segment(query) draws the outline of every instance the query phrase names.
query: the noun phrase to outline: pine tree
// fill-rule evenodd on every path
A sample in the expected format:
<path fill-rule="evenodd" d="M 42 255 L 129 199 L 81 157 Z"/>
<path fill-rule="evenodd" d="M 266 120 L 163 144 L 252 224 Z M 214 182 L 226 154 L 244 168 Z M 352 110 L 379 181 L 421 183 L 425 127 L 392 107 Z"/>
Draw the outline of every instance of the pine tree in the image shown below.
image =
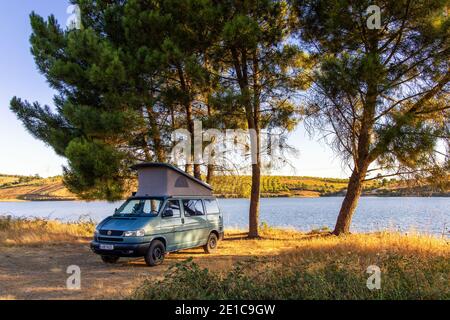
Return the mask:
<path fill-rule="evenodd" d="M 221 40 L 215 55 L 215 61 L 219 61 L 224 69 L 221 75 L 221 85 L 222 91 L 216 97 L 220 101 L 222 115 L 236 114 L 244 119 L 246 128 L 256 133 L 250 143 L 252 151 L 252 176 L 250 196 L 249 223 L 249 237 L 258 237 L 260 191 L 262 162 L 261 157 L 261 130 L 268 128 L 282 127 L 288 130 L 292 130 L 297 122 L 295 105 L 293 99 L 297 90 L 305 88 L 307 82 L 304 73 L 307 66 L 305 57 L 297 46 L 288 41 L 289 34 L 289 10 L 286 2 L 266 0 L 260 1 L 248 0 L 250 1 L 229 1 L 215 3 L 215 7 L 220 11 L 221 20 L 217 21 L 221 36 Z"/>
<path fill-rule="evenodd" d="M 200 63 L 209 39 L 205 34 L 211 16 L 201 10 L 210 2 L 201 3 L 194 1 L 108 1 L 78 0 L 82 15 L 82 29 L 69 31 L 60 27 L 52 15 L 47 21 L 34 13 L 30 16 L 33 32 L 31 37 L 32 53 L 40 72 L 45 75 L 50 86 L 58 92 L 55 98 L 55 110 L 37 103 L 29 103 L 16 97 L 11 100 L 11 108 L 32 134 L 52 147 L 60 155 L 68 159 L 68 166 L 64 168 L 64 182 L 70 190 L 84 198 L 114 200 L 122 197 L 127 188 L 126 183 L 130 176 L 129 165 L 143 161 L 167 162 L 167 151 L 171 146 L 170 135 L 173 130 L 186 124 L 192 133 L 192 105 L 194 101 L 209 83 Z M 196 165 L 195 175 L 200 178 L 200 171 Z"/>
<path fill-rule="evenodd" d="M 447 1 L 438 0 L 428 1 L 414 1 L 408 0 L 375 2 L 381 10 L 381 28 L 374 28 L 368 19 L 374 18 L 368 9 L 373 3 L 368 0 L 348 1 L 301 0 L 293 1 L 298 19 L 295 25 L 302 39 L 319 59 L 308 109 L 310 124 L 328 132 L 334 132 L 333 148 L 352 166 L 352 172 L 334 231 L 335 235 L 349 232 L 352 217 L 362 191 L 363 183 L 374 172 L 411 175 L 418 172 L 425 174 L 434 171 L 440 172 L 444 177 L 448 177 L 448 154 L 447 164 L 437 161 L 436 145 L 440 138 L 448 142 L 449 92 L 450 71 L 449 20 L 446 9 Z"/>

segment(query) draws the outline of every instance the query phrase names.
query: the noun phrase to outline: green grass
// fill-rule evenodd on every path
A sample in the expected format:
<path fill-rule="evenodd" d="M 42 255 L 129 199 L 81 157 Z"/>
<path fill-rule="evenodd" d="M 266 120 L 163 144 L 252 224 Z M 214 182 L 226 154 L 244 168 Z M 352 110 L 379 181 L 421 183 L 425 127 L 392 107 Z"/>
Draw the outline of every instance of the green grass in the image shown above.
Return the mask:
<path fill-rule="evenodd" d="M 210 257 L 216 261 L 208 264 L 200 259 L 189 260 L 173 265 L 168 271 L 164 278 L 158 281 L 144 281 L 131 296 L 132 299 L 337 299 L 393 299 L 397 300 L 414 299 L 450 299 L 450 244 L 448 239 L 411 233 L 407 235 L 394 232 L 382 232 L 367 234 L 353 234 L 340 237 L 333 236 L 325 231 L 317 230 L 307 233 L 276 229 L 265 225 L 261 230 L 261 238 L 253 240 L 235 239 L 238 233 L 231 231 L 226 232 L 226 240 L 221 243 L 216 257 Z M 381 289 L 372 290 L 367 289 L 368 266 L 377 265 L 381 271 Z M 239 254 L 242 258 L 230 265 L 223 258 Z"/>
<path fill-rule="evenodd" d="M 358 264 L 358 257 L 349 255 L 335 261 L 328 261 L 324 264 L 319 260 L 302 260 L 292 264 L 279 262 L 275 264 L 270 258 L 263 259 L 259 258 L 236 264 L 232 270 L 226 273 L 213 272 L 196 264 L 190 260 L 178 264 L 171 268 L 167 274 L 165 279 L 157 282 L 145 281 L 133 294 L 132 299 L 229 299 L 233 300 L 262 299 L 391 299 L 397 300 L 410 299 L 450 299 L 449 285 L 450 265 L 448 260 L 443 257 L 437 257 L 429 260 L 424 264 L 421 259 L 413 256 L 407 258 L 399 256 L 393 256 L 379 265 L 382 270 L 381 290 L 369 290 L 366 285 L 368 275 L 363 268 L 355 268 Z"/>

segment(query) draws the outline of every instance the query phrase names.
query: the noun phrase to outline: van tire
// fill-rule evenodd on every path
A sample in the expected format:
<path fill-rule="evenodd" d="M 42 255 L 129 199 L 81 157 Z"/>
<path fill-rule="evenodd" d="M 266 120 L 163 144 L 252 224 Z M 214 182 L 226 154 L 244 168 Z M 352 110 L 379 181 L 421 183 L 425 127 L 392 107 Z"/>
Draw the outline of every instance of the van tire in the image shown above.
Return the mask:
<path fill-rule="evenodd" d="M 208 239 L 207 243 L 203 246 L 205 253 L 210 254 L 214 253 L 217 249 L 218 242 L 218 238 L 216 234 L 213 232 L 211 232 L 208 238 Z"/>
<path fill-rule="evenodd" d="M 103 255 L 101 255 L 101 258 L 103 262 L 108 264 L 112 264 L 116 263 L 119 259 L 121 257 L 117 256 Z"/>
<path fill-rule="evenodd" d="M 165 252 L 165 247 L 163 243 L 159 240 L 154 240 L 151 244 L 144 257 L 145 261 L 148 266 L 156 266 L 162 264 L 164 260 Z"/>

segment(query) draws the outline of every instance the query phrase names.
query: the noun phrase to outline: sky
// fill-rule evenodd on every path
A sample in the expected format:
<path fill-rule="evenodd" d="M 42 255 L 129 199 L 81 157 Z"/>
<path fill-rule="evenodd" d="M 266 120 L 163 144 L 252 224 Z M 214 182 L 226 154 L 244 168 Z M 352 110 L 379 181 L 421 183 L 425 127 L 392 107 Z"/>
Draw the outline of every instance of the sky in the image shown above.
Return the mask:
<path fill-rule="evenodd" d="M 36 67 L 30 51 L 29 39 L 31 32 L 29 14 L 33 11 L 46 18 L 51 14 L 55 15 L 60 25 L 65 26 L 69 15 L 67 11 L 70 2 L 66 0 L 22 0 L 18 1 L 0 1 L 0 57 L 0 174 L 38 175 L 45 177 L 58 175 L 62 174 L 62 166 L 67 163 L 65 159 L 55 154 L 53 149 L 30 135 L 9 108 L 10 99 L 15 96 L 31 102 L 37 101 L 42 105 L 53 106 L 53 97 L 55 93 L 48 85 L 44 76 L 40 74 Z M 318 137 L 310 138 L 301 124 L 289 137 L 288 143 L 299 151 L 296 157 L 288 159 L 295 169 L 287 166 L 272 174 L 329 177 L 348 177 L 348 172 L 344 172 L 340 160 L 329 148 L 325 143 L 318 141 Z"/>

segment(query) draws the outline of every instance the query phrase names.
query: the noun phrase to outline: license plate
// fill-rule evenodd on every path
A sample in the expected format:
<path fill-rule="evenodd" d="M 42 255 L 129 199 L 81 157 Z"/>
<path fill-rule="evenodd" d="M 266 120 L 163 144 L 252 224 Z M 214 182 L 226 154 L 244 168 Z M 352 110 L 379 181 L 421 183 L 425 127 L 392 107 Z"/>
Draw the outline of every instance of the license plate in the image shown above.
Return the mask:
<path fill-rule="evenodd" d="M 109 244 L 100 244 L 100 249 L 103 250 L 113 250 L 114 248 L 114 246 Z"/>

